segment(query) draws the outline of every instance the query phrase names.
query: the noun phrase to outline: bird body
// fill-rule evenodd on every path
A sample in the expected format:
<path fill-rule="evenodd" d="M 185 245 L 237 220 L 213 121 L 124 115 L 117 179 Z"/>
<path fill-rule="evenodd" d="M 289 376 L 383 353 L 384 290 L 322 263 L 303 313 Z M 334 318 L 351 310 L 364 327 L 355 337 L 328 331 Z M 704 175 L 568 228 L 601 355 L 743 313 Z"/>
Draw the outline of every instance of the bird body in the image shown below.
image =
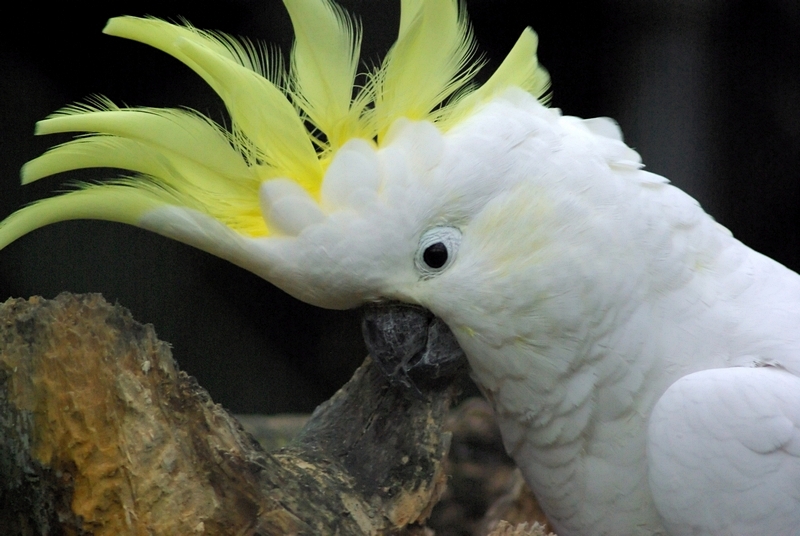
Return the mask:
<path fill-rule="evenodd" d="M 462 127 L 478 137 L 505 135 L 508 151 L 501 154 L 517 168 L 503 168 L 504 180 L 520 179 L 503 195 L 494 195 L 466 226 L 458 255 L 469 260 L 467 268 L 455 265 L 437 282 L 442 286 L 431 296 L 392 296 L 425 305 L 450 326 L 468 357 L 473 375 L 496 409 L 507 450 L 519 465 L 560 534 L 660 534 L 669 526 L 672 534 L 750 534 L 773 528 L 772 533 L 789 533 L 798 519 L 800 443 L 800 338 L 794 328 L 800 320 L 800 276 L 741 244 L 701 209 L 697 202 L 661 178 L 639 169 L 637 156 L 625 148 L 608 120 L 583 121 L 560 115 L 521 95 L 521 102 L 497 100 Z M 737 463 L 719 464 L 720 479 L 695 480 L 700 463 L 666 447 L 679 427 L 707 430 L 707 435 L 684 436 L 694 452 L 708 451 L 729 426 L 738 426 L 737 420 L 764 419 L 783 420 L 780 431 L 763 427 L 741 428 L 727 442 L 744 445 L 757 434 L 772 447 L 748 452 L 753 458 L 739 477 L 736 500 L 686 521 L 684 504 L 705 504 L 707 497 L 720 494 L 726 477 L 736 482 Z M 687 388 L 686 401 L 660 397 L 677 381 L 701 370 L 724 381 L 727 367 L 753 374 L 752 380 L 742 379 L 740 397 L 716 408 L 730 410 L 706 417 L 702 426 L 690 422 L 704 411 L 705 386 Z M 761 462 L 776 481 L 774 504 L 765 505 L 763 489 L 751 490 L 751 477 Z M 452 153 L 471 154 L 482 161 L 500 153 L 495 145 L 477 140 Z M 752 408 L 750 391 L 783 400 L 784 407 Z M 680 521 L 665 524 L 657 512 L 669 507 Z M 764 512 L 784 510 L 773 527 Z M 509 128 L 507 117 L 514 117 L 519 129 Z M 668 480 L 667 492 L 653 492 Z M 658 403 L 658 421 L 650 417 Z M 461 177 L 465 171 L 446 164 Z"/>
<path fill-rule="evenodd" d="M 738 242 L 691 198 L 663 178 L 643 170 L 639 155 L 625 144 L 613 120 L 568 117 L 540 102 L 549 80 L 535 59 L 536 36 L 528 29 L 495 74 L 480 89 L 467 88 L 474 70 L 471 35 L 455 1 L 405 0 L 397 44 L 354 99 L 352 94 L 360 35 L 344 11 L 324 0 L 285 0 L 298 35 L 289 75 L 282 75 L 230 39 L 149 19 L 112 19 L 106 31 L 159 47 L 194 68 L 224 99 L 234 123 L 230 132 L 186 110 L 118 109 L 108 102 L 71 108 L 38 124 L 38 133 L 77 131 L 98 133 L 63 145 L 25 165 L 23 182 L 65 170 L 96 166 L 132 169 L 138 176 L 86 187 L 23 209 L 0 224 L 0 247 L 38 226 L 65 219 L 91 217 L 131 223 L 211 252 L 256 273 L 303 301 L 329 308 L 350 308 L 366 303 L 400 302 L 429 311 L 448 326 L 469 361 L 471 373 L 496 410 L 504 442 L 560 535 L 790 534 L 800 521 L 800 276 Z"/>

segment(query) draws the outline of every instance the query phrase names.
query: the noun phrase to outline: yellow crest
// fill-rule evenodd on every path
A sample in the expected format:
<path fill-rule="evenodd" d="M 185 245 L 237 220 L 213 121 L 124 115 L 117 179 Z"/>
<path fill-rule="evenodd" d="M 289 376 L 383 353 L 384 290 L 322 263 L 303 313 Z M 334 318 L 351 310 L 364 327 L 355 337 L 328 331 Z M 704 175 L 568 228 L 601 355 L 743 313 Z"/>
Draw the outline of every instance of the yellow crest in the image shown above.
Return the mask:
<path fill-rule="evenodd" d="M 278 177 L 292 179 L 317 199 L 327 163 L 347 140 L 360 137 L 379 147 L 390 126 L 399 118 L 430 121 L 444 132 L 498 92 L 515 85 L 542 99 L 549 85 L 549 77 L 536 60 L 537 36 L 527 28 L 500 67 L 487 82 L 477 89 L 472 81 L 481 64 L 474 59 L 475 44 L 465 15 L 455 0 L 401 0 L 401 19 L 397 40 L 379 67 L 359 74 L 360 27 L 351 16 L 330 0 L 284 0 L 296 32 L 288 70 L 262 47 L 223 35 L 153 19 L 125 17 L 111 19 L 103 32 L 146 43 L 173 56 L 197 72 L 222 98 L 233 122 L 229 131 L 198 113 L 185 110 L 118 107 L 104 99 L 65 108 L 37 124 L 36 134 L 71 132 L 90 133 L 53 149 L 22 167 L 22 184 L 63 171 L 91 167 L 111 167 L 131 170 L 135 175 L 97 184 L 82 184 L 77 190 L 38 202 L 13 214 L 0 225 L 0 248 L 31 230 L 56 221 L 85 218 L 104 219 L 136 225 L 142 215 L 165 204 L 186 207 L 208 215 L 250 238 L 270 235 L 259 207 L 260 183 Z M 360 74 L 367 80 L 362 88 L 354 85 Z"/>

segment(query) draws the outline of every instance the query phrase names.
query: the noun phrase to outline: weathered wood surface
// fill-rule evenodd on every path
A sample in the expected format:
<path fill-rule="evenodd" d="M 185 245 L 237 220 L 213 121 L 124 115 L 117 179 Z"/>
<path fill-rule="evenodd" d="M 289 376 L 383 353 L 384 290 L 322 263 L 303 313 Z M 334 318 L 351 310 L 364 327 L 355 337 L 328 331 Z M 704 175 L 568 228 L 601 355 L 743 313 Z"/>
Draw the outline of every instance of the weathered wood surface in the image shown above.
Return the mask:
<path fill-rule="evenodd" d="M 442 429 L 456 387 L 444 387 L 425 393 L 429 400 L 419 400 L 388 386 L 368 359 L 344 388 L 316 410 L 297 439 L 276 452 L 266 453 L 226 410 L 215 404 L 195 380 L 177 369 L 168 345 L 158 340 L 152 327 L 138 324 L 123 307 L 109 305 L 98 295 L 61 295 L 55 299 L 10 300 L 0 307 L 0 534 L 40 535 L 47 534 L 187 534 L 423 534 L 422 524 L 445 487 L 442 461 L 451 436 Z"/>
<path fill-rule="evenodd" d="M 443 429 L 452 434 L 450 449 L 444 461 L 444 469 L 448 479 L 446 488 L 427 522 L 427 526 L 434 530 L 436 536 L 551 536 L 549 524 L 529 488 L 525 485 L 520 472 L 505 452 L 497 423 L 490 405 L 484 398 L 474 397 L 463 400 L 448 415 Z M 237 419 L 264 446 L 269 450 L 283 446 L 298 434 L 308 419 L 308 415 L 287 414 L 283 415 L 238 415 Z"/>

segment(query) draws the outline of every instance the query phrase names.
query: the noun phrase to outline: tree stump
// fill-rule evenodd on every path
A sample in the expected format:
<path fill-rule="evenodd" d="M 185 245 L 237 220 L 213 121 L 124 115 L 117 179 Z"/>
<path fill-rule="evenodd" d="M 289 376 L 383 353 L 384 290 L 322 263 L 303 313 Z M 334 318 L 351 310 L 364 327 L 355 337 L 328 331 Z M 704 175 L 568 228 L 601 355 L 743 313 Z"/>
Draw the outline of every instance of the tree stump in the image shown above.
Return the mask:
<path fill-rule="evenodd" d="M 346 386 L 316 410 L 296 440 L 280 450 L 266 453 L 227 411 L 215 404 L 193 378 L 178 370 L 167 344 L 158 340 L 152 326 L 138 324 L 124 308 L 106 303 L 101 296 L 64 294 L 51 301 L 38 298 L 9 300 L 0 307 L 0 534 L 38 535 L 65 534 L 75 535 L 306 534 L 311 535 L 422 534 L 422 524 L 443 490 L 446 478 L 441 465 L 451 437 L 441 429 L 457 387 L 444 386 L 426 391 L 427 401 L 412 397 L 404 390 L 390 387 L 368 358 Z"/>

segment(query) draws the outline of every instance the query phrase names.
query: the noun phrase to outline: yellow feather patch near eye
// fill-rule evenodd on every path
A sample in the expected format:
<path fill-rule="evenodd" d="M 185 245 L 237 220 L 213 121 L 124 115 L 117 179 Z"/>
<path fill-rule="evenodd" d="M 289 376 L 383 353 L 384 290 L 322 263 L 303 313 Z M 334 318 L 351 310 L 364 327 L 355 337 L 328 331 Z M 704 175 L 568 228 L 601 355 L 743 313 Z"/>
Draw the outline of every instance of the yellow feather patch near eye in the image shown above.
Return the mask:
<path fill-rule="evenodd" d="M 246 237 L 270 236 L 258 199 L 261 182 L 277 178 L 295 181 L 318 202 L 325 169 L 338 149 L 350 139 L 361 138 L 380 145 L 392 124 L 400 118 L 430 121 L 444 132 L 471 114 L 479 106 L 507 87 L 517 86 L 541 98 L 549 86 L 549 78 L 536 59 L 537 36 L 528 28 L 500 67 L 482 88 L 471 87 L 480 65 L 474 58 L 475 45 L 466 16 L 456 0 L 402 0 L 398 38 L 380 67 L 364 74 L 365 86 L 357 88 L 361 33 L 359 24 L 331 0 L 284 0 L 297 35 L 288 74 L 278 55 L 248 41 L 150 18 L 123 17 L 111 19 L 103 32 L 145 43 L 168 53 L 197 72 L 222 98 L 233 122 L 229 131 L 193 111 L 144 108 L 119 108 L 106 99 L 66 108 L 37 124 L 37 134 L 64 132 L 88 133 L 29 162 L 22 170 L 23 184 L 64 171 L 92 167 L 127 169 L 139 175 L 97 185 L 78 185 L 81 189 L 28 206 L 0 223 L 0 248 L 39 226 L 68 219 L 89 218 L 113 220 L 137 225 L 144 213 L 167 204 L 204 213 Z"/>

